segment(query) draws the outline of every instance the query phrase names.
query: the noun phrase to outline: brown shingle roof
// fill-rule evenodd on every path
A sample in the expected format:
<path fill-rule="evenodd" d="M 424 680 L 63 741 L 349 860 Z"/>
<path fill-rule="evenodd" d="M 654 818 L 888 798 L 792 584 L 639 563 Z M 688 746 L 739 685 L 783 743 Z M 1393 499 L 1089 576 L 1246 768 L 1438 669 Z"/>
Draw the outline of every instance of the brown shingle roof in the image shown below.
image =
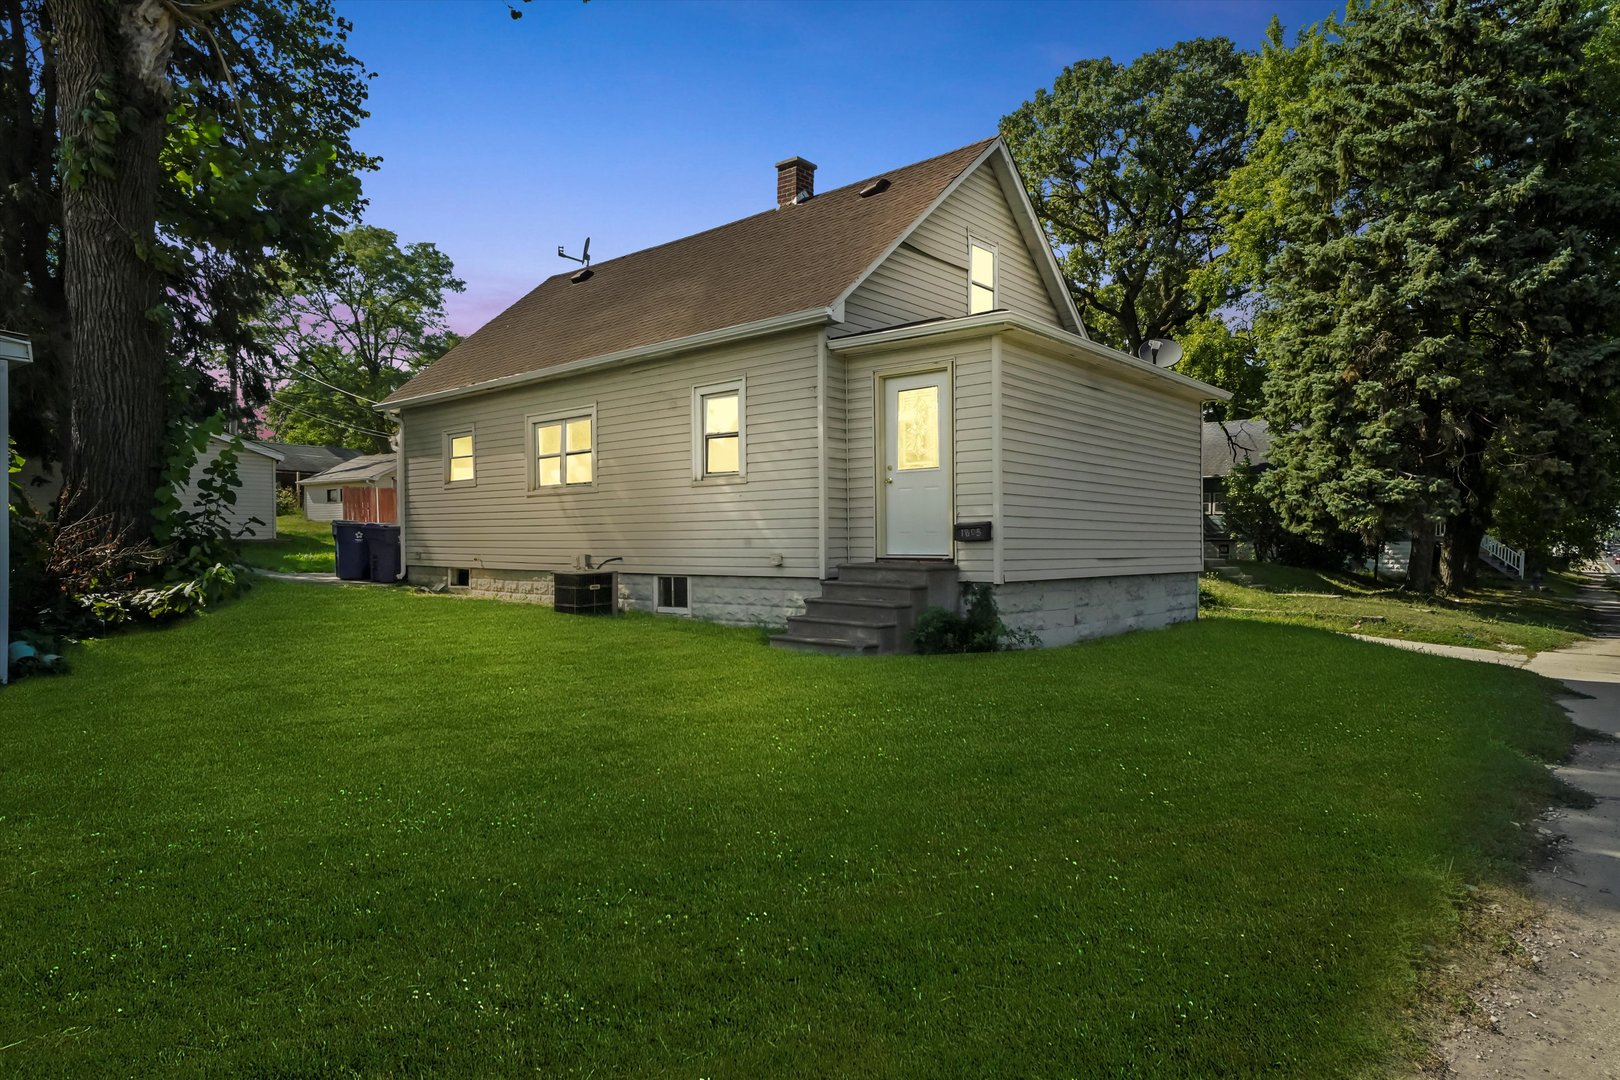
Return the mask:
<path fill-rule="evenodd" d="M 924 213 L 949 185 L 991 145 L 993 138 L 885 174 L 891 184 L 883 193 L 864 199 L 858 193 L 874 176 L 817 196 L 802 204 L 772 210 L 675 241 L 597 264 L 587 282 L 571 283 L 571 271 L 552 276 L 392 394 L 383 404 L 471 386 L 571 362 L 830 305 Z"/>

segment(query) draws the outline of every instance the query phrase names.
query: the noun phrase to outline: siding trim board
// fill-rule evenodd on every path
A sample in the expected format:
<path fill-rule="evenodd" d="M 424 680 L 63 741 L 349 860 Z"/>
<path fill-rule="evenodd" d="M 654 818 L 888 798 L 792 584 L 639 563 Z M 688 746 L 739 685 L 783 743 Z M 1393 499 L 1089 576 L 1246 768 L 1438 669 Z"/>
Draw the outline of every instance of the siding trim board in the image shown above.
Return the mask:
<path fill-rule="evenodd" d="M 811 309 L 774 318 L 603 355 L 552 367 L 443 391 L 392 401 L 386 406 L 378 406 L 378 411 L 388 412 L 471 396 L 491 393 L 522 386 L 574 376 L 598 369 L 670 357 L 678 354 L 833 321 L 834 308 Z"/>
<path fill-rule="evenodd" d="M 848 354 L 895 348 L 930 339 L 938 339 L 941 345 L 950 340 L 980 337 L 1005 331 L 1038 348 L 1059 349 L 1062 358 L 1080 360 L 1100 368 L 1128 372 L 1144 385 L 1160 384 L 1157 389 L 1174 391 L 1198 401 L 1229 401 L 1232 393 L 1110 348 L 1056 327 L 1048 326 L 1016 312 L 996 311 L 980 314 L 846 336 L 829 340 L 830 349 Z"/>

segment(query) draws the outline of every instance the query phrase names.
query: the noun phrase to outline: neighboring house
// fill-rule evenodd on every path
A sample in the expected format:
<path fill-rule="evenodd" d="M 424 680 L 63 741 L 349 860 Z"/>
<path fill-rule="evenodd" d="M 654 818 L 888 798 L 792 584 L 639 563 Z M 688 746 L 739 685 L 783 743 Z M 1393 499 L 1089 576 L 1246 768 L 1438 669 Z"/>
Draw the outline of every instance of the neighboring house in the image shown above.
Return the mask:
<path fill-rule="evenodd" d="M 818 195 L 812 164 L 797 157 L 778 164 L 775 208 L 702 233 L 549 279 L 426 369 L 381 404 L 400 418 L 403 551 L 409 580 L 551 600 L 555 575 L 613 560 L 623 604 L 737 623 L 779 624 L 797 612 L 787 644 L 905 648 L 909 622 L 924 599 L 955 605 L 958 580 L 992 585 L 1006 621 L 1053 643 L 1195 617 L 1202 550 L 1198 525 L 1200 406 L 1225 392 L 1089 341 L 1005 145 L 993 139 Z"/>
<path fill-rule="evenodd" d="M 1227 523 L 1225 498 L 1227 477 L 1240 461 L 1258 469 L 1269 467 L 1269 432 L 1265 420 L 1235 420 L 1203 423 L 1202 447 L 1203 521 L 1206 559 L 1212 561 L 1254 557 L 1252 548 L 1243 537 L 1233 535 Z"/>
<path fill-rule="evenodd" d="M 358 456 L 322 473 L 299 482 L 307 515 L 312 520 L 339 520 L 392 523 L 397 521 L 397 505 L 396 486 L 397 460 L 394 454 Z"/>
<path fill-rule="evenodd" d="M 362 451 L 344 447 L 291 444 L 269 441 L 260 441 L 261 445 L 283 456 L 276 473 L 276 482 L 279 487 L 295 489 L 300 481 L 318 474 L 362 455 Z"/>
<path fill-rule="evenodd" d="M 226 512 L 225 518 L 236 538 L 250 540 L 270 540 L 276 537 L 275 471 L 283 456 L 260 443 L 244 440 L 241 452 L 237 456 L 238 489 L 236 502 Z M 197 485 L 204 472 L 216 459 L 230 440 L 214 435 L 207 449 L 192 467 L 189 483 L 178 493 L 183 505 L 195 510 L 198 494 Z"/>

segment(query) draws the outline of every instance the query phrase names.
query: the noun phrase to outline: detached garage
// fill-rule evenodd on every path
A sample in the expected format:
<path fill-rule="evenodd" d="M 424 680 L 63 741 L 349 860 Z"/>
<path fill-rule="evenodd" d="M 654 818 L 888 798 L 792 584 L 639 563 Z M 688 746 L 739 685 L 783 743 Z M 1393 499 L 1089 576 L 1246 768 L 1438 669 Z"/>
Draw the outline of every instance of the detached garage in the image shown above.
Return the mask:
<path fill-rule="evenodd" d="M 249 540 L 270 540 L 276 538 L 276 468 L 284 456 L 256 442 L 244 441 L 237 462 L 239 483 L 236 502 L 225 515 L 234 537 Z M 209 448 L 193 466 L 188 483 L 180 495 L 181 504 L 195 510 L 198 497 L 198 482 L 230 441 L 216 435 L 210 442 Z"/>
<path fill-rule="evenodd" d="M 396 457 L 393 453 L 357 457 L 315 476 L 299 481 L 306 511 L 313 520 L 340 520 L 377 523 L 397 523 Z"/>

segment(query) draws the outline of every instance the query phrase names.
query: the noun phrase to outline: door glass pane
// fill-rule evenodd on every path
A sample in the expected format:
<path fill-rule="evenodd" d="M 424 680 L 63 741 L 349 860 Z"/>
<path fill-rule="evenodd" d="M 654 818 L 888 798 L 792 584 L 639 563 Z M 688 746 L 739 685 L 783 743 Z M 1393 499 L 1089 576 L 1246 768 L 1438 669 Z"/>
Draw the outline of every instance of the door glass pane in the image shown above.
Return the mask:
<path fill-rule="evenodd" d="M 567 484 L 586 484 L 592 481 L 592 455 L 588 452 L 577 454 L 570 454 L 567 458 Z"/>
<path fill-rule="evenodd" d="M 451 441 L 451 457 L 471 457 L 473 453 L 473 439 L 471 435 L 453 437 Z"/>
<path fill-rule="evenodd" d="M 709 396 L 704 399 L 705 411 L 705 434 L 734 433 L 738 431 L 738 400 L 735 394 Z"/>
<path fill-rule="evenodd" d="M 540 486 L 555 486 L 561 484 L 561 472 L 562 466 L 561 459 L 557 457 L 541 458 L 538 463 L 538 482 Z"/>
<path fill-rule="evenodd" d="M 995 305 L 993 290 L 974 283 L 970 290 L 970 314 L 976 314 L 993 310 Z"/>
<path fill-rule="evenodd" d="M 735 435 L 709 438 L 706 442 L 707 452 L 707 460 L 705 464 L 705 472 L 709 474 L 734 473 L 739 472 L 739 440 Z"/>
<path fill-rule="evenodd" d="M 896 398 L 897 469 L 901 471 L 939 467 L 940 439 L 938 407 L 939 391 L 937 385 L 897 391 Z"/>
<path fill-rule="evenodd" d="M 561 452 L 561 425 L 552 424 L 536 428 L 537 448 L 538 454 L 556 454 Z"/>
<path fill-rule="evenodd" d="M 450 465 L 450 482 L 456 482 L 474 479 L 474 464 L 471 456 L 461 458 L 452 458 Z"/>
<path fill-rule="evenodd" d="M 569 451 L 591 450 L 592 446 L 591 422 L 588 418 L 567 422 L 567 447 Z"/>
<path fill-rule="evenodd" d="M 987 286 L 994 286 L 994 253 L 988 249 L 974 245 L 971 248 L 971 281 L 976 284 Z"/>

